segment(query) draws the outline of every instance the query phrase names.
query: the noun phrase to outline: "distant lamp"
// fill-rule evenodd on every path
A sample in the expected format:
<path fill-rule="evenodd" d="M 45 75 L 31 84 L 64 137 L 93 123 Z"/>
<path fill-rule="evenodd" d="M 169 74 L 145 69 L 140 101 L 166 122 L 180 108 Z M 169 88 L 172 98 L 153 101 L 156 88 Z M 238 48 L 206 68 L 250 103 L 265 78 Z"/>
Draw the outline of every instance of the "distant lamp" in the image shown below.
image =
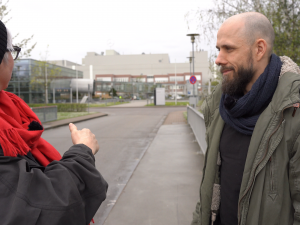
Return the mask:
<path fill-rule="evenodd" d="M 186 35 L 191 37 L 192 49 L 192 57 L 190 59 L 190 63 L 192 59 L 193 65 L 193 77 L 194 75 L 194 48 L 195 36 L 199 36 L 199 34 L 195 33 L 190 33 L 192 34 L 188 34 Z M 193 95 L 195 98 L 195 85 L 193 85 Z"/>
<path fill-rule="evenodd" d="M 193 57 L 186 57 L 189 59 L 190 67 L 190 77 L 191 75 L 191 66 Z"/>
<path fill-rule="evenodd" d="M 199 34 L 193 33 L 192 34 L 188 34 L 186 35 L 191 37 L 192 49 L 192 58 L 190 59 L 190 63 L 192 59 L 193 63 L 193 76 L 194 74 L 194 48 L 195 36 L 199 36 Z"/>
<path fill-rule="evenodd" d="M 191 37 L 191 41 L 193 44 L 195 40 L 195 36 L 199 36 L 199 34 L 195 33 L 191 33 L 193 34 L 188 34 L 186 35 Z"/>

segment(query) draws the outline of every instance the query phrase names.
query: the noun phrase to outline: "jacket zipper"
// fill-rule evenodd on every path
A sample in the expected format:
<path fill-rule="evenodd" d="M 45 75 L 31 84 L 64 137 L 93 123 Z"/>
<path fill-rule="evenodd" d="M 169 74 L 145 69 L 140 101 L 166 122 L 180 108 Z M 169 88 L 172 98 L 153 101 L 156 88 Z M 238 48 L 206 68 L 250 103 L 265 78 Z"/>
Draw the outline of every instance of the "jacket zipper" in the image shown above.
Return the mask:
<path fill-rule="evenodd" d="M 294 107 L 294 110 L 292 116 L 294 117 L 295 114 L 300 105 L 299 103 L 295 103 L 295 104 L 287 106 L 282 111 L 280 123 L 278 124 L 276 128 L 272 133 L 268 139 L 267 146 L 265 153 L 263 157 L 259 162 L 256 167 L 254 171 L 256 171 L 256 170 L 261 162 L 264 160 L 267 154 L 269 146 L 269 143 L 271 138 L 276 132 L 279 128 L 283 120 L 283 114 L 286 109 Z M 241 198 L 238 203 L 238 222 L 239 220 L 238 224 L 240 225 L 241 220 L 240 209 L 240 204 L 241 202 L 248 192 L 253 184 L 254 180 L 255 180 L 255 176 L 256 175 L 254 175 L 251 182 L 250 186 L 249 186 L 244 194 Z M 255 174 L 255 172 L 253 173 Z"/>
<path fill-rule="evenodd" d="M 274 184 L 273 179 L 273 171 L 272 162 L 272 158 L 271 156 L 269 161 L 270 163 L 269 167 L 270 173 L 270 178 L 271 180 L 270 185 L 271 187 L 270 188 L 272 192 L 274 188 L 274 186 L 273 182 Z"/>
<path fill-rule="evenodd" d="M 292 116 L 293 118 L 295 114 L 300 105 L 299 103 L 295 103 L 294 105 L 293 103 L 294 110 Z"/>

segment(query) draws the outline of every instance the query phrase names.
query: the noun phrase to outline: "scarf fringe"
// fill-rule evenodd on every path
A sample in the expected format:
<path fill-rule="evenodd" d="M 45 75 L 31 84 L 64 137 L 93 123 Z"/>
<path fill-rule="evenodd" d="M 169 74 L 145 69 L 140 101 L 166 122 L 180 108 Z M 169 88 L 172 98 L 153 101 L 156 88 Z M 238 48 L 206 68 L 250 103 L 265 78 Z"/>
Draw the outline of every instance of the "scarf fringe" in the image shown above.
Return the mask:
<path fill-rule="evenodd" d="M 29 147 L 24 140 L 23 140 L 15 129 L 11 128 L 11 129 L 4 130 L 0 130 L 0 143 L 3 150 L 4 156 L 8 156 L 15 157 L 18 155 L 25 155 L 29 152 L 30 148 Z"/>

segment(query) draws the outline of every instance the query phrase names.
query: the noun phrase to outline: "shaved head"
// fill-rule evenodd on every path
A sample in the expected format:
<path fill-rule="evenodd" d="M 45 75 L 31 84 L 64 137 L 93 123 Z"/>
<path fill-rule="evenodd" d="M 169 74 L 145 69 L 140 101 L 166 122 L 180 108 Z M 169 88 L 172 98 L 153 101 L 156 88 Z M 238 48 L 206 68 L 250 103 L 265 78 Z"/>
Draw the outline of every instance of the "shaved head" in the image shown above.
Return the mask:
<path fill-rule="evenodd" d="M 222 92 L 231 95 L 246 93 L 251 90 L 252 86 L 261 74 L 262 74 L 269 63 L 271 58 L 275 36 L 273 28 L 269 20 L 262 14 L 254 12 L 247 12 L 230 17 L 222 24 L 218 32 L 216 47 L 219 52 L 217 57 L 215 63 L 220 66 L 220 71 L 223 75 Z"/>
<path fill-rule="evenodd" d="M 248 13 L 244 13 L 233 16 L 226 20 L 223 24 L 224 25 L 228 25 L 234 23 L 241 22 L 245 23 L 241 31 L 241 34 L 250 46 L 254 44 L 254 42 L 258 39 L 263 39 L 267 42 L 268 46 L 268 50 L 267 52 L 269 56 L 272 54 L 273 44 L 274 46 L 275 35 L 274 30 L 269 20 L 263 14 L 255 12 L 246 12 Z"/>

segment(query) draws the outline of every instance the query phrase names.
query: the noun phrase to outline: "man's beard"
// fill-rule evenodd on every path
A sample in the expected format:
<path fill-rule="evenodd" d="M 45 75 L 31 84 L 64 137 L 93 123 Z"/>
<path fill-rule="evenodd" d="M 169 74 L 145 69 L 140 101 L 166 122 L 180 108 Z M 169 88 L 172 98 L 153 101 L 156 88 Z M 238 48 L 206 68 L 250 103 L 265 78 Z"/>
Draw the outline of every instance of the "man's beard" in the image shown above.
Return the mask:
<path fill-rule="evenodd" d="M 233 74 L 233 77 L 230 81 L 228 77 L 229 76 L 223 75 L 222 86 L 222 90 L 223 94 L 226 94 L 232 96 L 243 96 L 245 91 L 248 84 L 252 79 L 254 77 L 255 71 L 253 68 L 253 60 L 251 55 L 249 58 L 249 64 L 250 64 L 248 68 L 246 68 L 243 66 L 238 66 L 238 72 L 236 72 L 234 68 L 230 66 L 226 67 L 226 66 L 220 68 L 221 74 L 225 70 L 232 70 Z"/>

